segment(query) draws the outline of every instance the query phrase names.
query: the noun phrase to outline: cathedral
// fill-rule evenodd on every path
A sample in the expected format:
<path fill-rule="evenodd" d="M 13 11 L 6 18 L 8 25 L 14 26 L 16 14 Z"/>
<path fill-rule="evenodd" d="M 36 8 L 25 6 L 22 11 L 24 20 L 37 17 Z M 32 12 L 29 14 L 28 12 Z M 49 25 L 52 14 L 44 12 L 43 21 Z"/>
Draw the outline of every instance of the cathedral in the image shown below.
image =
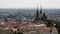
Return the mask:
<path fill-rule="evenodd" d="M 45 13 L 42 12 L 42 8 L 41 7 L 39 12 L 38 7 L 37 9 L 35 19 L 36 24 L 37 23 L 41 23 L 41 21 L 45 21 L 47 17 L 45 14 Z"/>

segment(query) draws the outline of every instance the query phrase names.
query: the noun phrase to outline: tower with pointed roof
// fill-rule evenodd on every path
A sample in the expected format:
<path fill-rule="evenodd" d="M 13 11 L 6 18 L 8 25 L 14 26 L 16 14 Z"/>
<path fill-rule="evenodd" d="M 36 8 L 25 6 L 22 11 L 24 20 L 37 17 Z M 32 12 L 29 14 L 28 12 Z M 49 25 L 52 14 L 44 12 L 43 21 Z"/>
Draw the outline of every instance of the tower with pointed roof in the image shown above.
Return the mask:
<path fill-rule="evenodd" d="M 42 11 L 42 7 L 40 7 L 39 19 L 42 20 L 41 18 L 43 15 Z"/>
<path fill-rule="evenodd" d="M 45 13 L 42 13 L 42 7 L 40 7 L 40 13 L 37 6 L 36 16 L 35 19 L 36 23 L 41 23 L 41 21 L 45 20 L 46 16 L 45 17 Z"/>
<path fill-rule="evenodd" d="M 39 15 L 38 6 L 37 8 L 35 20 L 36 21 L 40 20 L 39 19 Z"/>
<path fill-rule="evenodd" d="M 40 14 L 42 14 L 42 7 L 40 7 Z"/>
<path fill-rule="evenodd" d="M 36 17 L 35 20 L 38 21 L 40 21 L 42 16 L 42 7 L 40 7 L 40 11 L 39 13 L 38 7 L 37 5 Z"/>

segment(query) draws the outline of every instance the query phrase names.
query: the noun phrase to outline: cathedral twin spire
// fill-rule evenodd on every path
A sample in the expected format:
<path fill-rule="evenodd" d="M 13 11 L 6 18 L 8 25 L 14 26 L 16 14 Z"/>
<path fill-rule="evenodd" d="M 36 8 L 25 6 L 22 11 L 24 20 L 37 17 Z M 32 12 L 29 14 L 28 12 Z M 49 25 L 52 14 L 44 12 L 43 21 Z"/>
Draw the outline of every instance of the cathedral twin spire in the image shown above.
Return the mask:
<path fill-rule="evenodd" d="M 41 20 L 39 19 L 40 15 L 41 13 L 42 15 L 42 8 L 40 8 L 40 13 L 37 6 L 36 16 L 35 20 L 37 21 Z"/>
<path fill-rule="evenodd" d="M 42 7 L 40 7 L 40 13 L 38 8 L 37 6 L 37 12 L 41 14 L 42 14 Z"/>
<path fill-rule="evenodd" d="M 40 13 L 37 6 L 36 16 L 35 21 L 41 21 L 41 20 L 45 21 L 47 19 L 47 15 L 46 17 L 45 13 L 42 13 L 42 7 L 40 7 Z"/>

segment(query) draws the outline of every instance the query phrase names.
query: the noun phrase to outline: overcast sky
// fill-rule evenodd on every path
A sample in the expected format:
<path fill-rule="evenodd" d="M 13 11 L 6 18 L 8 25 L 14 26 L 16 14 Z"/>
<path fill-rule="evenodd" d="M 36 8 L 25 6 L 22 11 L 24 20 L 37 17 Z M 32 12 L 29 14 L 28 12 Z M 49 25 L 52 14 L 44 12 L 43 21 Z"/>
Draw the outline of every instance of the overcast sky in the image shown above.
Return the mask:
<path fill-rule="evenodd" d="M 44 8 L 60 8 L 60 0 L 0 0 L 0 8 L 36 8 L 38 4 L 38 7 L 42 6 Z"/>

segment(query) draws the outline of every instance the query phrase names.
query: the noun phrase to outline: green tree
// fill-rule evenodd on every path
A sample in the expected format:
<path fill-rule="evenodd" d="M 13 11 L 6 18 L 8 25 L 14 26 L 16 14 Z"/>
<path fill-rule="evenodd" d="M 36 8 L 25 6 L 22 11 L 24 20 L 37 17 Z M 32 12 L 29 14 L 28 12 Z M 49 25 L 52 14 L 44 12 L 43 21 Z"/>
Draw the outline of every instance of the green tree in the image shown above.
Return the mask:
<path fill-rule="evenodd" d="M 16 30 L 14 33 L 13 31 L 13 34 L 17 34 Z"/>
<path fill-rule="evenodd" d="M 19 31 L 19 29 L 17 29 L 18 31 L 17 34 L 23 34 L 23 33 Z"/>
<path fill-rule="evenodd" d="M 17 34 L 24 34 L 22 32 L 18 32 Z"/>
<path fill-rule="evenodd" d="M 60 34 L 60 22 L 56 22 L 56 25 L 55 26 L 58 32 L 58 34 Z"/>
<path fill-rule="evenodd" d="M 47 24 L 46 22 L 47 27 L 51 27 L 54 26 L 54 22 L 51 20 L 47 19 Z"/>
<path fill-rule="evenodd" d="M 49 20 L 48 18 L 46 25 L 47 25 L 48 28 L 49 26 L 50 32 L 51 33 L 54 26 L 54 24 L 53 20 Z"/>
<path fill-rule="evenodd" d="M 51 28 L 50 32 L 51 32 L 53 27 L 55 26 L 58 32 L 58 34 L 60 34 L 60 22 L 53 21 L 49 20 L 47 20 L 47 25 L 46 23 L 47 27 Z M 56 25 L 54 25 L 55 22 Z"/>
<path fill-rule="evenodd" d="M 13 34 L 23 34 L 23 33 L 19 31 L 19 29 L 16 30 L 18 31 L 13 32 Z"/>

